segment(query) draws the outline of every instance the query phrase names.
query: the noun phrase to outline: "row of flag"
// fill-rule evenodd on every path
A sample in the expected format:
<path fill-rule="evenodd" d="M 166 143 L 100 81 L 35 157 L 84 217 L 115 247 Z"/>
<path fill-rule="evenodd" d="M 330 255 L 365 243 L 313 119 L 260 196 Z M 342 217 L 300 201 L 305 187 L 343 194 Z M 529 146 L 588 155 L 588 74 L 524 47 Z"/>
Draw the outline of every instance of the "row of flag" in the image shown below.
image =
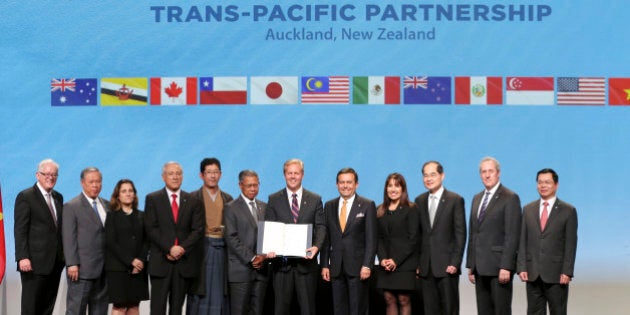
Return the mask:
<path fill-rule="evenodd" d="M 147 78 L 101 78 L 99 83 L 97 78 L 64 78 L 51 80 L 51 106 L 96 106 L 100 95 L 100 105 L 149 105 L 276 104 L 351 104 L 376 104 L 447 104 L 480 105 L 605 105 L 607 100 L 609 105 L 630 105 L 630 78 L 578 77 L 509 77 L 473 76 L 450 77 L 442 76 L 304 76 L 259 76 L 249 77 L 241 76 L 219 77 L 169 77 Z"/>

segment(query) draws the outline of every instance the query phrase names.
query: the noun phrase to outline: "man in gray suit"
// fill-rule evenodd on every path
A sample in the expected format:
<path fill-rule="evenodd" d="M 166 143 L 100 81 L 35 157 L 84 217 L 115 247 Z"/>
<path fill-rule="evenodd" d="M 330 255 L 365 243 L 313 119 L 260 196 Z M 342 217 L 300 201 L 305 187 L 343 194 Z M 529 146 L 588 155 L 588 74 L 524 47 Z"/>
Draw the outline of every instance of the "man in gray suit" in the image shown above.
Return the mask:
<path fill-rule="evenodd" d="M 296 294 L 301 314 L 316 314 L 316 298 L 319 269 L 316 257 L 325 240 L 326 230 L 322 199 L 319 195 L 303 188 L 302 181 L 304 174 L 304 163 L 298 159 L 290 159 L 284 163 L 283 170 L 286 183 L 286 187 L 269 196 L 265 219 L 269 221 L 273 221 L 291 224 L 312 224 L 312 246 L 304 254 L 304 258 L 292 257 L 279 257 L 273 260 L 273 284 L 275 296 L 275 315 L 290 314 L 292 297 Z M 267 256 L 272 257 L 271 252 Z"/>
<path fill-rule="evenodd" d="M 518 195 L 500 183 L 500 165 L 498 161 L 490 156 L 481 160 L 479 171 L 481 179 L 485 189 L 473 197 L 470 220 L 469 239 L 466 265 L 469 270 L 469 281 L 475 285 L 478 314 L 511 314 L 512 292 L 512 281 L 516 266 L 516 254 L 520 234 L 521 214 L 520 200 Z"/>
<path fill-rule="evenodd" d="M 417 270 L 422 280 L 422 288 L 425 314 L 459 314 L 459 281 L 466 238 L 466 228 L 464 199 L 459 195 L 443 188 L 444 172 L 443 167 L 438 161 L 429 161 L 424 164 L 422 170 L 423 182 L 428 191 L 422 194 L 415 199 L 419 212 L 421 236 L 420 259 Z"/>
<path fill-rule="evenodd" d="M 523 218 L 518 255 L 517 271 L 521 280 L 527 282 L 526 286 L 528 306 L 527 314 L 543 315 L 547 313 L 547 303 L 552 315 L 567 314 L 568 286 L 573 276 L 577 242 L 577 231 L 578 221 L 575 207 L 557 198 L 556 194 L 558 186 L 558 174 L 552 169 L 547 168 L 540 170 L 537 174 L 537 190 L 541 198 L 530 203 L 524 207 Z"/>
<path fill-rule="evenodd" d="M 85 314 L 88 308 L 91 315 L 106 315 L 108 307 L 108 303 L 104 273 L 105 232 L 104 227 L 106 215 L 109 210 L 109 202 L 99 197 L 102 186 L 102 175 L 96 167 L 87 167 L 81 173 L 80 178 L 83 192 L 63 206 L 63 216 L 62 237 L 68 277 L 67 308 L 66 314 L 71 315 Z"/>
<path fill-rule="evenodd" d="M 244 170 L 239 173 L 239 186 L 241 193 L 239 197 L 227 204 L 224 210 L 225 238 L 227 244 L 228 262 L 228 277 L 230 297 L 231 314 L 236 315 L 250 314 L 254 315 L 263 314 L 265 296 L 268 279 L 268 269 L 265 265 L 266 256 L 257 254 L 257 223 L 264 220 L 266 204 L 256 198 L 259 191 L 259 179 L 257 173 L 251 170 Z"/>

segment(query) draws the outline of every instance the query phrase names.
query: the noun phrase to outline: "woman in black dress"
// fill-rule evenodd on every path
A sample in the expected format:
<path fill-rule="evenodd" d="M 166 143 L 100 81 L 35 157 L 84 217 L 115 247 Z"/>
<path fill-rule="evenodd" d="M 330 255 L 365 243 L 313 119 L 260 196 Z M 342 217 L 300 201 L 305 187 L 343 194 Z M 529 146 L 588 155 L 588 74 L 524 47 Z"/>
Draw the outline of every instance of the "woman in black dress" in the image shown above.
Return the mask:
<path fill-rule="evenodd" d="M 132 181 L 127 179 L 122 179 L 116 184 L 110 201 L 112 211 L 107 214 L 105 229 L 106 233 L 106 259 L 105 263 L 109 300 L 113 304 L 112 315 L 125 314 L 139 314 L 140 301 L 149 299 L 147 276 L 145 269 L 148 249 L 145 239 L 143 224 L 143 213 L 137 209 L 138 205 L 137 191 Z"/>
<path fill-rule="evenodd" d="M 377 269 L 377 287 L 383 289 L 386 305 L 386 314 L 391 315 L 398 314 L 407 315 L 411 314 L 410 294 L 415 288 L 415 271 L 417 264 L 417 255 L 415 247 L 417 243 L 418 229 L 418 217 L 415 205 L 409 201 L 405 179 L 401 174 L 393 173 L 386 178 L 384 190 L 384 202 L 377 208 L 378 232 L 378 241 L 377 254 L 381 264 Z"/>

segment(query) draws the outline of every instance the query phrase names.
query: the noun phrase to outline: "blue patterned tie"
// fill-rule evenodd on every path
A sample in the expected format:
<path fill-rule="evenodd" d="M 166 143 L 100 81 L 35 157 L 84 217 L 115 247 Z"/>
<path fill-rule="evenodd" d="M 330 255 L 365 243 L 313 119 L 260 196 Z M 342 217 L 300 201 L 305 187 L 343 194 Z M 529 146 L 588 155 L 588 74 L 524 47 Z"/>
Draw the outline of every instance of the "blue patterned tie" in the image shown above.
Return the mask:
<path fill-rule="evenodd" d="M 486 210 L 489 200 L 490 193 L 488 190 L 485 194 L 479 213 L 478 218 L 478 222 L 480 222 L 484 219 Z"/>

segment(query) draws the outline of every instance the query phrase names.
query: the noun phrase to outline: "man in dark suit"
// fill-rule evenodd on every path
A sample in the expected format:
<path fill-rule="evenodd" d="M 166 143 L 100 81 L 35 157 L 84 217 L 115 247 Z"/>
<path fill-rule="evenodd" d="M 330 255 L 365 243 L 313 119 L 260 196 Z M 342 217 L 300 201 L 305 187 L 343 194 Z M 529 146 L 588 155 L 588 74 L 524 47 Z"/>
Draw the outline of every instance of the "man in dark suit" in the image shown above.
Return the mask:
<path fill-rule="evenodd" d="M 87 167 L 81 173 L 81 186 L 84 191 L 64 205 L 62 232 L 63 246 L 67 269 L 68 285 L 66 308 L 66 315 L 72 315 L 85 314 L 88 308 L 89 314 L 106 315 L 108 308 L 108 303 L 104 267 L 106 243 L 104 226 L 110 203 L 99 196 L 102 186 L 102 175 L 96 167 Z"/>
<path fill-rule="evenodd" d="M 520 200 L 518 195 L 500 183 L 500 165 L 498 161 L 491 157 L 481 159 L 480 168 L 480 176 L 485 189 L 473 197 L 470 221 L 469 240 L 466 265 L 469 270 L 469 279 L 471 283 L 475 284 L 478 314 L 511 314 L 512 290 L 512 280 L 516 267 L 516 254 L 520 234 L 521 214 Z"/>
<path fill-rule="evenodd" d="M 226 252 L 224 236 L 223 211 L 226 204 L 233 200 L 232 196 L 219 188 L 219 182 L 221 178 L 221 162 L 216 158 L 203 158 L 200 164 L 200 171 L 199 176 L 203 182 L 202 188 L 190 193 L 204 206 L 205 218 L 204 261 L 201 265 L 200 273 L 193 283 L 193 293 L 188 295 L 186 315 L 218 315 L 225 314 L 229 309 L 229 302 L 226 287 L 227 283 L 226 272 Z"/>
<path fill-rule="evenodd" d="M 321 197 L 317 194 L 302 188 L 302 181 L 304 174 L 304 163 L 298 159 L 291 159 L 284 163 L 283 170 L 286 183 L 286 187 L 269 196 L 266 213 L 265 220 L 293 224 L 312 224 L 312 245 L 304 254 L 305 258 L 294 258 L 278 257 L 273 262 L 273 284 L 275 296 L 275 314 L 281 315 L 290 313 L 293 294 L 296 292 L 298 302 L 300 306 L 300 314 L 316 314 L 316 298 L 319 269 L 316 257 L 325 240 L 326 232 L 325 219 Z M 267 257 L 272 257 L 271 252 Z"/>
<path fill-rule="evenodd" d="M 342 168 L 337 175 L 337 187 L 341 197 L 327 201 L 324 208 L 326 217 L 327 237 L 327 242 L 322 249 L 321 261 L 322 269 L 322 276 L 325 281 L 332 281 L 333 305 L 335 314 L 368 314 L 368 281 L 374 261 L 377 244 L 376 204 L 371 200 L 361 197 L 355 193 L 358 186 L 358 175 L 353 168 Z"/>
<path fill-rule="evenodd" d="M 258 222 L 264 220 L 266 203 L 256 199 L 259 189 L 259 179 L 257 173 L 251 170 L 244 170 L 239 173 L 239 186 L 241 193 L 238 198 L 227 204 L 224 214 L 225 230 L 225 237 L 227 245 L 228 261 L 228 276 L 231 310 L 232 315 L 258 315 L 263 313 L 264 302 L 268 279 L 268 269 L 265 263 L 266 256 L 257 253 Z"/>
<path fill-rule="evenodd" d="M 428 191 L 415 198 L 419 211 L 421 237 L 420 260 L 417 272 L 421 276 L 424 308 L 426 314 L 459 314 L 459 279 L 466 238 L 466 228 L 464 199 L 459 195 L 443 188 L 444 173 L 442 165 L 436 161 L 429 161 L 422 166 L 423 182 Z"/>
<path fill-rule="evenodd" d="M 193 279 L 199 275 L 203 251 L 201 240 L 204 233 L 205 224 L 204 213 L 199 201 L 188 193 L 180 189 L 183 179 L 183 171 L 181 165 L 176 162 L 167 162 L 162 168 L 162 177 L 165 184 L 164 188 L 146 195 L 145 204 L 145 228 L 150 245 L 150 256 L 148 266 L 148 271 L 151 278 L 151 299 L 150 306 L 151 314 L 166 314 L 168 300 L 169 314 L 181 314 L 186 294 L 190 290 Z"/>
<path fill-rule="evenodd" d="M 573 274 L 576 253 L 578 220 L 575 207 L 557 198 L 556 194 L 558 186 L 558 174 L 552 169 L 547 168 L 540 170 L 537 174 L 537 189 L 541 199 L 532 202 L 525 206 L 523 212 L 523 218 L 518 256 L 517 271 L 521 280 L 527 282 L 526 286 L 528 306 L 527 313 L 534 315 L 542 315 L 547 314 L 547 304 L 552 315 L 558 315 L 567 314 L 568 287 Z"/>
<path fill-rule="evenodd" d="M 54 307 L 61 275 L 64 265 L 64 260 L 62 248 L 61 229 L 63 202 L 63 196 L 53 189 L 56 183 L 58 175 L 58 164 L 51 159 L 40 161 L 36 174 L 37 181 L 35 185 L 20 192 L 16 198 L 14 210 L 14 224 L 15 256 L 22 283 L 21 314 L 52 314 Z"/>

